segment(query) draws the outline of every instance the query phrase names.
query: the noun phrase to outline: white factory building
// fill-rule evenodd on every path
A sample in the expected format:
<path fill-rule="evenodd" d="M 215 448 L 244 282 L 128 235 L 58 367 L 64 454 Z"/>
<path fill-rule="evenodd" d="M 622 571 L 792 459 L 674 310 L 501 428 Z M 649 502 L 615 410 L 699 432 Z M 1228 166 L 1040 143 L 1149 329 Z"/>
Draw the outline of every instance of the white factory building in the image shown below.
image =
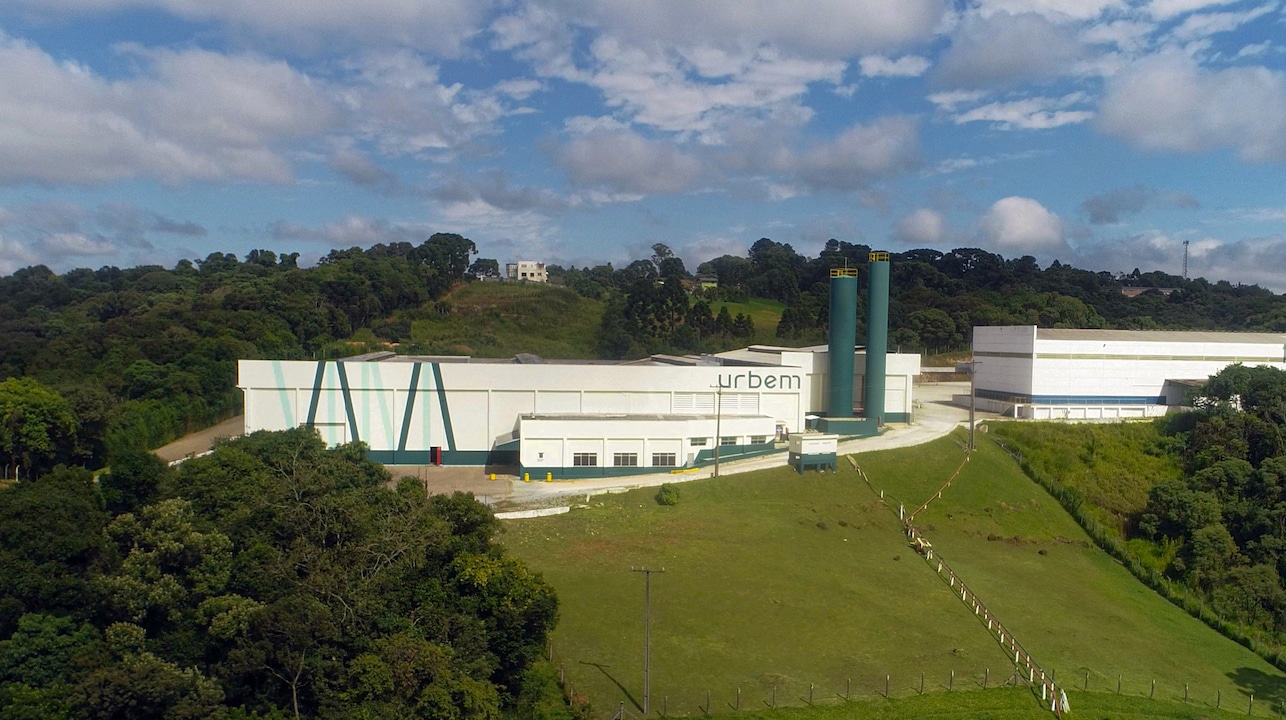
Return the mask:
<path fill-rule="evenodd" d="M 530 355 L 499 361 L 462 357 L 420 357 L 378 353 L 333 361 L 240 360 L 238 385 L 244 393 L 245 432 L 313 425 L 331 445 L 360 440 L 367 444 L 372 459 L 388 464 L 512 465 L 543 479 L 648 473 L 711 463 L 717 442 L 722 460 L 779 451 L 782 437 L 805 430 L 810 415 L 826 412 L 828 354 L 825 346 L 800 349 L 754 346 L 713 356 L 660 356 L 624 363 L 543 360 Z M 884 422 L 910 422 L 913 404 L 912 380 L 920 371 L 919 355 L 887 354 Z M 861 388 L 864 352 L 857 349 L 855 387 Z"/>
<path fill-rule="evenodd" d="M 1034 326 L 982 326 L 973 328 L 974 385 L 978 409 L 1017 418 L 1082 420 L 1157 417 L 1182 404 L 1185 391 L 1231 364 L 1268 365 L 1286 370 L 1286 334 L 1183 331 L 1143 331 L 1076 329 L 1045 329 Z M 954 403 L 969 406 L 969 395 L 954 397 Z"/>

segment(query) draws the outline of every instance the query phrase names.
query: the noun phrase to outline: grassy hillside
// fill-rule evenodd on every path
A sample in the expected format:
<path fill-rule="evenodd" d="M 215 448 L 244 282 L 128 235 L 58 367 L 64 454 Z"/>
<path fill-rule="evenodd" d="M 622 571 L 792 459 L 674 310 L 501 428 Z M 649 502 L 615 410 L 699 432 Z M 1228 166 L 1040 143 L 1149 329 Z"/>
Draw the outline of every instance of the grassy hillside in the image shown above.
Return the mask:
<path fill-rule="evenodd" d="M 659 507 L 648 490 L 595 498 L 589 507 L 562 516 L 511 523 L 505 544 L 544 575 L 559 592 L 564 610 L 553 644 L 571 682 L 602 711 L 641 700 L 642 610 L 643 580 L 630 566 L 665 567 L 652 581 L 652 698 L 657 706 L 668 696 L 670 714 L 698 715 L 708 689 L 721 704 L 711 712 L 730 712 L 738 686 L 745 706 L 764 708 L 775 689 L 779 703 L 802 704 L 812 683 L 816 697 L 834 698 L 852 677 L 853 695 L 869 700 L 883 694 L 886 675 L 894 698 L 917 695 L 922 672 L 928 692 L 945 690 L 953 672 L 955 689 L 979 687 L 989 670 L 992 685 L 1009 677 L 1008 659 L 966 608 L 906 545 L 895 515 L 898 499 L 912 507 L 935 492 L 962 459 L 958 437 L 921 447 L 859 456 L 872 480 L 887 491 L 887 505 L 851 471 L 801 477 L 786 469 L 683 484 L 678 506 Z M 1217 693 L 1245 709 L 1243 692 L 1280 699 L 1282 676 L 1253 654 L 1205 627 L 1144 587 L 1090 542 L 1069 516 L 991 443 L 986 443 L 952 488 L 922 516 L 926 534 L 1043 665 L 1077 689 L 1088 672 L 1091 691 L 1114 691 L 1118 674 L 1128 695 L 1146 695 L 1156 678 L 1158 699 L 1180 699 L 1186 682 L 1194 700 L 1213 702 Z"/>
<path fill-rule="evenodd" d="M 417 313 L 412 323 L 412 340 L 431 353 L 471 355 L 481 357 L 510 357 L 519 352 L 531 353 L 550 358 L 597 358 L 597 339 L 603 311 L 603 303 L 584 298 L 567 289 L 548 285 L 488 282 L 474 282 L 462 286 L 445 298 L 442 304 L 447 313 L 438 312 L 436 302 Z"/>
<path fill-rule="evenodd" d="M 1162 434 L 1159 426 L 1153 422 L 1097 424 L 1078 424 L 991 422 L 988 429 L 1008 447 L 1021 453 L 1035 469 L 1080 492 L 1091 503 L 1096 520 L 1120 531 L 1124 529 L 1128 518 L 1145 508 L 1150 489 L 1161 480 L 1179 477 L 1181 470 L 1176 453 L 1170 451 L 1170 445 L 1177 441 Z"/>
<path fill-rule="evenodd" d="M 1053 498 L 1029 480 L 995 444 L 984 441 L 958 481 L 916 519 L 938 550 L 1044 666 L 1081 687 L 1087 672 L 1091 689 L 1114 690 L 1118 675 L 1132 692 L 1149 691 L 1152 678 L 1157 680 L 1157 697 L 1180 699 L 1186 682 L 1204 698 L 1221 688 L 1225 698 L 1233 691 L 1281 700 L 1286 690 L 1286 677 L 1250 651 L 1204 626 L 1133 578 L 1127 570 L 1097 547 Z M 896 453 L 880 453 L 864 464 L 873 481 L 915 506 L 932 495 L 958 463 L 958 457 L 919 463 L 918 477 Z"/>
<path fill-rule="evenodd" d="M 780 345 L 785 344 L 781 338 L 776 337 L 776 330 L 781 318 L 785 305 L 777 301 L 763 298 L 752 298 L 745 302 L 739 303 L 720 301 L 711 304 L 711 311 L 717 315 L 725 305 L 731 315 L 746 314 L 754 323 L 756 333 L 750 342 L 756 344 Z"/>

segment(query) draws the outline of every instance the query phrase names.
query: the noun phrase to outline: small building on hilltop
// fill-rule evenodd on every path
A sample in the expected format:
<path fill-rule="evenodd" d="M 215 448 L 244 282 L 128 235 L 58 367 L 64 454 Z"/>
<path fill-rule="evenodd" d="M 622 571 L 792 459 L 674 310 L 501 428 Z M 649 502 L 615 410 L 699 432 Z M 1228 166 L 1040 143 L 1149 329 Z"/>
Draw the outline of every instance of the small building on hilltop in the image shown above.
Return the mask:
<path fill-rule="evenodd" d="M 1143 331 L 1088 329 L 1049 329 L 1032 326 L 983 326 L 973 328 L 974 385 L 977 409 L 1017 418 L 1085 420 L 1156 417 L 1182 405 L 1185 391 L 1232 364 L 1266 365 L 1286 370 L 1286 334 L 1195 331 Z M 957 394 L 952 402 L 968 407 L 971 396 Z"/>
<path fill-rule="evenodd" d="M 545 262 L 521 260 L 516 262 L 506 263 L 506 279 L 513 280 L 540 283 L 546 283 L 548 279 Z"/>

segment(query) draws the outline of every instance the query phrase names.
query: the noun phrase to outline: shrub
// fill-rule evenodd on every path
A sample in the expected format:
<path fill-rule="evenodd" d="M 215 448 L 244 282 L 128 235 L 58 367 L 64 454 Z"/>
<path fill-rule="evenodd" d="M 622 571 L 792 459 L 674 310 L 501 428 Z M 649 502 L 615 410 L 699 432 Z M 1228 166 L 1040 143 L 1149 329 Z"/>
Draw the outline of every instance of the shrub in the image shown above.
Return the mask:
<path fill-rule="evenodd" d="M 671 483 L 665 483 L 661 485 L 659 490 L 655 497 L 656 502 L 660 505 L 671 506 L 676 505 L 679 500 L 679 488 L 675 485 Z"/>

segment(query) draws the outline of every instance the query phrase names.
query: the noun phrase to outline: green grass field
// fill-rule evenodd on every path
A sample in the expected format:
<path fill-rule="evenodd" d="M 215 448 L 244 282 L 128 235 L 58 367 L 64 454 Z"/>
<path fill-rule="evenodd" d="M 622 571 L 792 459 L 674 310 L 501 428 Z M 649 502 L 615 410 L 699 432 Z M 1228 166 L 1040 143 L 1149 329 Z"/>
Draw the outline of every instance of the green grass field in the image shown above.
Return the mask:
<path fill-rule="evenodd" d="M 581 297 L 568 289 L 546 285 L 497 282 L 474 282 L 461 287 L 445 299 L 452 309 L 446 316 L 423 312 L 412 324 L 412 339 L 434 353 L 470 355 L 480 357 L 510 357 L 519 352 L 532 353 L 549 358 L 597 358 L 597 339 L 603 311 L 603 303 Z"/>
<path fill-rule="evenodd" d="M 896 515 L 896 499 L 916 505 L 936 490 L 962 460 L 961 438 L 949 438 L 921 447 L 858 456 L 872 480 L 889 494 L 887 505 L 851 471 L 799 477 L 787 468 L 683 484 L 678 506 L 658 507 L 648 490 L 594 498 L 590 506 L 562 516 L 508 523 L 505 544 L 542 573 L 559 592 L 563 612 L 552 642 L 569 679 L 607 717 L 622 700 L 636 713 L 641 697 L 643 579 L 630 566 L 665 567 L 652 581 L 652 709 L 667 703 L 670 715 L 700 715 L 707 690 L 718 700 L 711 713 L 729 712 L 739 686 L 744 707 L 763 707 L 775 691 L 780 704 L 803 705 L 811 682 L 816 700 L 843 693 L 851 677 L 853 696 L 872 701 L 883 693 L 886 674 L 893 697 L 917 696 L 922 672 L 927 692 L 943 692 L 953 671 L 955 689 L 979 688 L 988 669 L 993 686 L 1011 675 L 1008 659 L 973 616 L 905 543 Z M 1075 523 L 995 446 L 985 441 L 959 481 L 923 515 L 919 524 L 943 554 L 1042 664 L 1056 671 L 1061 682 L 1079 690 L 1088 671 L 1091 691 L 1114 691 L 1118 673 L 1126 696 L 1146 696 L 1155 677 L 1158 699 L 1181 699 L 1185 682 L 1194 701 L 1243 706 L 1250 691 L 1266 703 L 1282 694 L 1282 676 L 1252 653 L 1218 635 L 1147 589 L 1088 541 Z"/>

